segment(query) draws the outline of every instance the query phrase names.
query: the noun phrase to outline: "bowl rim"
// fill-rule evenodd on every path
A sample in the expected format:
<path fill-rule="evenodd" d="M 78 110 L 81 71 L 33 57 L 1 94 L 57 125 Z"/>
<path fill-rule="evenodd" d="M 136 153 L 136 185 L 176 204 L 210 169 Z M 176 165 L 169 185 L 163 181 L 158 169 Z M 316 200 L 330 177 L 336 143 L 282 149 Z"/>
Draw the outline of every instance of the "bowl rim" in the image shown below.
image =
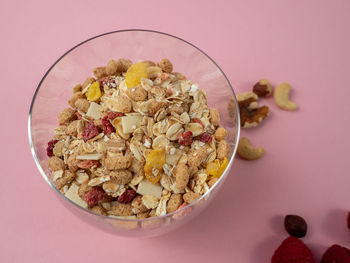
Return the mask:
<path fill-rule="evenodd" d="M 83 41 L 71 48 L 58 58 L 42 77 L 34 93 L 29 110 L 28 125 L 28 134 L 30 147 L 33 158 L 38 169 L 43 178 L 56 193 L 71 204 L 82 211 L 91 215 L 96 216 L 113 221 L 136 222 L 140 222 L 157 220 L 161 220 L 172 216 L 188 209 L 205 199 L 220 182 L 227 176 L 235 157 L 238 145 L 240 134 L 240 122 L 239 107 L 237 102 L 236 95 L 229 80 L 223 71 L 213 59 L 205 52 L 193 44 L 181 38 L 168 33 L 165 33 L 160 31 L 145 29 L 124 29 L 122 30 L 118 30 L 107 32 L 94 36 Z M 233 151 L 227 167 L 215 184 L 203 195 L 198 199 L 192 203 L 175 211 L 162 216 L 158 216 L 142 219 L 133 219 L 117 218 L 98 214 L 80 206 L 68 198 L 59 191 L 49 179 L 40 164 L 33 146 L 31 129 L 32 127 L 31 123 L 32 111 L 35 103 L 36 97 L 40 89 L 42 84 L 48 75 L 55 66 L 59 62 L 72 51 L 84 44 L 92 40 L 108 35 L 127 32 L 138 32 L 136 31 L 142 32 L 153 33 L 177 39 L 191 46 L 196 49 L 204 55 L 214 64 L 224 77 L 231 89 L 237 114 L 237 134 Z"/>

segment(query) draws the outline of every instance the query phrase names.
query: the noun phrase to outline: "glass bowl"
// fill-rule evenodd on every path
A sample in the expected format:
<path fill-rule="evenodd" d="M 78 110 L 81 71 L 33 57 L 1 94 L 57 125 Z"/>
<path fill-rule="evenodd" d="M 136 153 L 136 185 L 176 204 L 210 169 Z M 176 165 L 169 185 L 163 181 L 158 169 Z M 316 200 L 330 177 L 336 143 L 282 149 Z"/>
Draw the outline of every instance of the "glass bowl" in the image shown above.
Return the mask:
<path fill-rule="evenodd" d="M 122 30 L 103 34 L 89 39 L 72 48 L 59 58 L 50 68 L 39 83 L 32 100 L 28 123 L 28 131 L 31 150 L 36 164 L 42 176 L 65 207 L 81 219 L 107 232 L 129 237 L 148 237 L 160 235 L 179 227 L 200 213 L 210 202 L 221 187 L 229 173 L 236 151 L 240 128 L 239 112 L 234 92 L 228 79 L 216 63 L 206 54 L 198 48 L 183 39 L 164 33 L 147 30 Z M 53 136 L 54 129 L 57 124 L 57 116 L 60 111 L 68 106 L 67 102 L 72 93 L 72 88 L 75 84 L 84 82 L 85 78 L 92 75 L 92 69 L 98 66 L 104 65 L 111 59 L 117 59 L 121 57 L 130 58 L 134 63 L 138 60 L 147 60 L 158 61 L 163 58 L 168 58 L 174 66 L 174 71 L 179 72 L 206 91 L 209 106 L 217 108 L 221 115 L 221 124 L 228 132 L 227 140 L 230 146 L 229 163 L 225 171 L 213 187 L 197 201 L 183 208 L 164 216 L 142 219 L 120 219 L 99 215 L 85 209 L 74 203 L 59 192 L 49 178 L 46 150 L 47 143 Z M 228 103 L 232 97 L 234 98 L 230 114 L 228 110 Z"/>

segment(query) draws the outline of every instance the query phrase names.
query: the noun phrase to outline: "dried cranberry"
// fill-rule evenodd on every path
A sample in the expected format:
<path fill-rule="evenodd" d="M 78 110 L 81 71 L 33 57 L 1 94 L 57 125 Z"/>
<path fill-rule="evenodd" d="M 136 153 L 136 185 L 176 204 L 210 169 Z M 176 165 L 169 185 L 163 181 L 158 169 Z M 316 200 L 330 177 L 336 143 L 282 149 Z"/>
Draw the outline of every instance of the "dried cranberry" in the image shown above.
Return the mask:
<path fill-rule="evenodd" d="M 348 214 L 347 221 L 347 225 L 350 230 L 350 211 Z"/>
<path fill-rule="evenodd" d="M 96 166 L 96 167 L 100 166 L 100 162 L 96 160 L 84 160 L 82 161 L 81 161 L 76 165 L 80 168 L 84 169 L 88 169 L 92 167 L 92 166 Z"/>
<path fill-rule="evenodd" d="M 192 143 L 193 139 L 193 135 L 191 131 L 187 131 L 183 133 L 180 133 L 178 136 L 178 140 L 179 144 L 183 145 L 184 146 L 190 145 Z"/>
<path fill-rule="evenodd" d="M 132 202 L 132 201 L 136 196 L 136 191 L 132 189 L 127 189 L 122 195 L 118 197 L 117 201 L 120 203 L 128 204 L 128 203 Z"/>
<path fill-rule="evenodd" d="M 85 195 L 84 199 L 88 205 L 90 207 L 94 206 L 100 201 L 104 200 L 106 196 L 106 194 L 102 188 L 103 187 L 97 186 L 95 186 Z"/>
<path fill-rule="evenodd" d="M 98 129 L 91 120 L 86 126 L 82 132 L 82 136 L 85 143 L 86 142 L 90 139 L 94 137 L 99 134 L 99 130 Z"/>
<path fill-rule="evenodd" d="M 53 149 L 55 145 L 58 141 L 59 140 L 52 140 L 48 142 L 48 145 L 46 149 L 47 153 L 47 156 L 51 157 L 55 154 L 53 154 Z"/>
<path fill-rule="evenodd" d="M 204 133 L 200 135 L 199 140 L 202 142 L 207 143 L 211 143 L 212 141 L 212 137 L 209 133 L 205 132 Z"/>
<path fill-rule="evenodd" d="M 198 123 L 201 124 L 201 125 L 204 130 L 204 125 L 200 119 L 198 118 L 192 118 L 190 122 L 194 123 Z"/>

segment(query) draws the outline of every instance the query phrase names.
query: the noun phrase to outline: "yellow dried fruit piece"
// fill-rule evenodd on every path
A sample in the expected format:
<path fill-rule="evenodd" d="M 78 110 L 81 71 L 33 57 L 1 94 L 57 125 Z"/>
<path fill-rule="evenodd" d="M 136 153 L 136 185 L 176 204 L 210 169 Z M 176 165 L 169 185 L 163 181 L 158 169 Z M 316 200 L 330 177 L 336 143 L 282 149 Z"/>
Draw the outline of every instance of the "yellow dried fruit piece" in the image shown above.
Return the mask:
<path fill-rule="evenodd" d="M 146 163 L 144 167 L 145 176 L 147 180 L 153 183 L 158 183 L 160 180 L 163 173 L 163 166 L 165 162 L 166 154 L 164 149 L 153 149 L 148 155 L 146 159 Z"/>
<path fill-rule="evenodd" d="M 132 65 L 127 71 L 125 77 L 125 82 L 128 88 L 136 87 L 140 82 L 141 78 L 148 78 L 147 69 L 147 64 L 142 62 L 138 62 L 138 63 Z"/>
<path fill-rule="evenodd" d="M 89 101 L 94 102 L 98 101 L 102 94 L 101 95 L 100 83 L 97 81 L 96 81 L 91 84 L 86 93 L 86 96 Z"/>
<path fill-rule="evenodd" d="M 210 175 L 212 175 L 212 178 L 219 178 L 223 173 L 228 165 L 228 161 L 226 157 L 221 162 L 217 159 L 213 162 L 208 163 L 206 169 L 207 173 Z"/>

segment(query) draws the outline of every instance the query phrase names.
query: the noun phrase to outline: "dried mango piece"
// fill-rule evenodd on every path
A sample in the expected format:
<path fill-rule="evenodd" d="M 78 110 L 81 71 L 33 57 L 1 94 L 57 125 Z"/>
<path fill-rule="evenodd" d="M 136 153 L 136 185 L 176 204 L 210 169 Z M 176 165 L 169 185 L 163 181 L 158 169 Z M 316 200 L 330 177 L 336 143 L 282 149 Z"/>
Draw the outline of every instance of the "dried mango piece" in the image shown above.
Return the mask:
<path fill-rule="evenodd" d="M 228 161 L 226 157 L 221 162 L 217 159 L 213 162 L 208 163 L 206 169 L 207 173 L 210 175 L 212 175 L 212 178 L 219 178 L 225 170 L 228 164 Z"/>
<path fill-rule="evenodd" d="M 213 175 L 211 176 L 216 177 L 217 173 L 218 169 L 219 171 L 220 166 L 220 162 L 217 158 L 216 160 L 207 164 L 206 170 L 208 174 L 209 175 Z"/>
<path fill-rule="evenodd" d="M 216 177 L 219 178 L 223 173 L 228 165 L 228 161 L 226 157 L 225 156 L 224 161 L 223 159 L 217 172 L 217 173 Z"/>
<path fill-rule="evenodd" d="M 86 96 L 89 101 L 94 102 L 98 101 L 102 94 L 101 95 L 100 83 L 97 81 L 96 81 L 91 84 L 86 93 Z"/>
<path fill-rule="evenodd" d="M 158 183 L 163 173 L 163 166 L 165 162 L 166 154 L 164 149 L 153 149 L 148 155 L 146 159 L 146 163 L 144 167 L 145 176 L 147 180 L 153 183 Z"/>
<path fill-rule="evenodd" d="M 142 62 L 138 62 L 138 63 L 132 65 L 127 71 L 125 77 L 125 82 L 128 88 L 136 87 L 140 82 L 141 78 L 148 78 L 147 69 L 147 64 Z"/>

